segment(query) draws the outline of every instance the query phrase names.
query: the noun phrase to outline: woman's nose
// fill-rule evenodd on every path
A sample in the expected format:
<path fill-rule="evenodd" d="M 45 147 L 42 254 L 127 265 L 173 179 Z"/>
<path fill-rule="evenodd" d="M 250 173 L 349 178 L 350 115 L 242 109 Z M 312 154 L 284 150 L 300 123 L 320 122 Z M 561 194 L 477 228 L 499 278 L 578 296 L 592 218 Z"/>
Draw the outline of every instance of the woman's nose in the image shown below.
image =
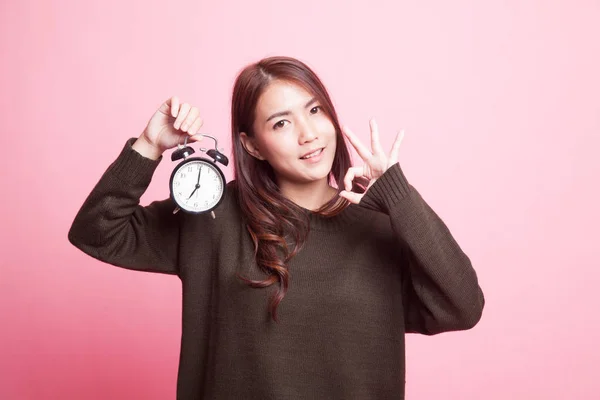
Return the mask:
<path fill-rule="evenodd" d="M 302 143 L 310 142 L 317 138 L 318 134 L 315 128 L 312 124 L 307 121 L 306 121 L 299 124 L 300 133 L 299 134 L 299 141 L 302 145 Z"/>

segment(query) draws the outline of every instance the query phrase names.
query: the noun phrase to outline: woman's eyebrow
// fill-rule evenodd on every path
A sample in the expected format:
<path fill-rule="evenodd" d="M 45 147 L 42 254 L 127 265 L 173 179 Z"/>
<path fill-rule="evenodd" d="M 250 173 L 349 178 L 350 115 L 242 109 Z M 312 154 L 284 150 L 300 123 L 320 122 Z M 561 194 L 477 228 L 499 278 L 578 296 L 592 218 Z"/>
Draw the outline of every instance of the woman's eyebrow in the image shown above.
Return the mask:
<path fill-rule="evenodd" d="M 315 97 L 313 97 L 310 101 L 306 103 L 305 108 L 309 107 L 311 105 L 316 102 L 317 102 L 317 98 Z"/>
<path fill-rule="evenodd" d="M 285 111 L 283 111 L 275 113 L 268 117 L 266 121 L 264 122 L 268 122 L 273 119 L 282 116 L 286 116 L 291 114 L 291 111 L 287 110 Z M 306 103 L 305 108 L 309 107 L 311 105 L 317 101 L 317 97 L 313 97 Z"/>

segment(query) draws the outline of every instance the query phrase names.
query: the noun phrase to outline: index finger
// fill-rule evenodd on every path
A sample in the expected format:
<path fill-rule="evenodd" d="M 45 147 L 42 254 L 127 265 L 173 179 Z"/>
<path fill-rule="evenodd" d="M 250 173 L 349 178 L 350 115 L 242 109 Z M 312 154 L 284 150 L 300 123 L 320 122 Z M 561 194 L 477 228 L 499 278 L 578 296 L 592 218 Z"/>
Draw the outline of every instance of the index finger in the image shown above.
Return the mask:
<path fill-rule="evenodd" d="M 177 96 L 172 96 L 174 97 L 169 98 L 166 103 L 170 108 L 170 112 L 172 117 L 177 117 L 179 111 L 180 103 L 180 102 Z"/>
<path fill-rule="evenodd" d="M 385 154 L 381 146 L 379 136 L 378 126 L 374 118 L 373 118 L 369 121 L 371 132 L 371 147 L 373 154 L 383 155 Z"/>
<path fill-rule="evenodd" d="M 345 126 L 341 128 L 343 132 L 349 140 L 352 145 L 356 150 L 360 157 L 365 161 L 369 160 L 372 156 L 371 152 L 364 146 L 356 136 L 348 127 Z"/>

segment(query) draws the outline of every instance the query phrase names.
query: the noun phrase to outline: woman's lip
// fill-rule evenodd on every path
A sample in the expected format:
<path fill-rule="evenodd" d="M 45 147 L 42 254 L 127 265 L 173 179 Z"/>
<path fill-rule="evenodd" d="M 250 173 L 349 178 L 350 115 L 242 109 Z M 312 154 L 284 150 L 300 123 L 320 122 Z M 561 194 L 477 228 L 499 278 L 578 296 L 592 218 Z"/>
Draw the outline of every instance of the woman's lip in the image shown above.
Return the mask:
<path fill-rule="evenodd" d="M 300 157 L 300 159 L 306 160 L 310 160 L 308 159 L 319 157 L 322 153 L 324 149 L 325 148 L 320 148 L 310 153 L 303 155 L 305 156 Z M 307 155 L 314 154 L 316 152 L 321 152 L 316 156 L 315 156 L 308 158 L 303 158 L 307 156 Z"/>
<path fill-rule="evenodd" d="M 322 148 L 319 154 L 315 156 L 309 157 L 311 158 L 301 158 L 301 160 L 307 163 L 317 163 L 321 161 L 323 159 L 324 151 L 325 148 Z"/>

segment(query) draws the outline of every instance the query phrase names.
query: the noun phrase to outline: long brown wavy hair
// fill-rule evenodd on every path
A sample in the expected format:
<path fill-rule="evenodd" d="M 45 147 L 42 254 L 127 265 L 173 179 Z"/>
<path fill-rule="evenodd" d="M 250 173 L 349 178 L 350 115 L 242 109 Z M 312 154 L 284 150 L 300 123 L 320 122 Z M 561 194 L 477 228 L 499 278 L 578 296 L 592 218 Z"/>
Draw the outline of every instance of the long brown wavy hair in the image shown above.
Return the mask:
<path fill-rule="evenodd" d="M 253 288 L 264 288 L 279 282 L 279 288 L 271 297 L 268 308 L 273 320 L 277 321 L 277 308 L 287 292 L 290 278 L 287 263 L 301 250 L 310 229 L 308 213 L 300 207 L 282 195 L 277 184 L 274 169 L 265 161 L 257 159 L 246 152 L 241 143 L 240 133 L 244 132 L 250 137 L 254 136 L 253 126 L 255 119 L 255 110 L 258 100 L 269 84 L 276 80 L 294 83 L 311 93 L 319 102 L 323 110 L 334 125 L 336 133 L 336 150 L 332 167 L 328 177 L 330 183 L 335 183 L 339 191 L 344 188 L 343 180 L 346 172 L 351 166 L 351 159 L 342 134 L 338 117 L 326 88 L 318 77 L 305 63 L 291 57 L 269 57 L 247 66 L 239 74 L 234 85 L 232 99 L 232 141 L 234 162 L 234 174 L 238 200 L 254 245 L 254 256 L 258 266 L 269 276 L 263 280 L 252 280 L 238 276 Z M 349 204 L 347 200 L 335 196 L 330 201 L 315 212 L 325 217 L 330 217 L 338 214 Z"/>

